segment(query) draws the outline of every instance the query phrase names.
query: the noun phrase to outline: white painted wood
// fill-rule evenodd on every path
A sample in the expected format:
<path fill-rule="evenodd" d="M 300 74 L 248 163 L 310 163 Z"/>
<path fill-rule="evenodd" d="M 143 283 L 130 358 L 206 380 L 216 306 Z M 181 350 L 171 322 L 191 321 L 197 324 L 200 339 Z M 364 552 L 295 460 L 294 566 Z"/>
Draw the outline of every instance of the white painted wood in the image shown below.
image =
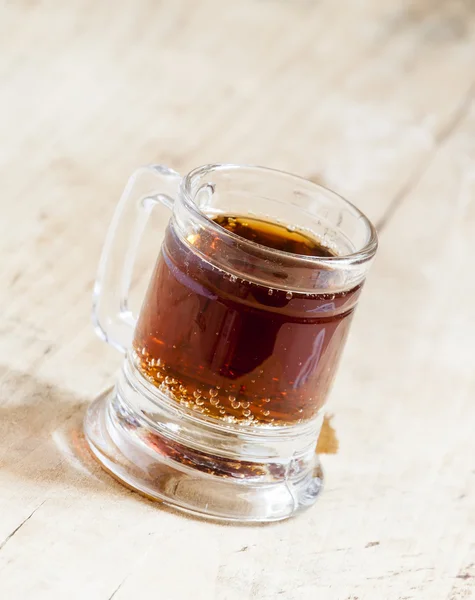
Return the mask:
<path fill-rule="evenodd" d="M 475 121 L 473 94 L 475 78 L 475 9 L 470 2 L 352 0 L 346 3 L 278 0 L 139 2 L 22 1 L 0 7 L 0 258 L 0 599 L 126 600 L 152 596 L 162 599 L 284 600 L 455 600 L 475 597 L 475 421 L 473 353 L 475 338 L 473 257 L 475 253 Z M 209 161 L 253 162 L 282 168 L 325 182 L 358 203 L 375 221 L 384 221 L 379 255 L 361 302 L 330 404 L 341 449 L 325 459 L 327 487 L 316 507 L 294 520 L 269 526 L 222 526 L 184 517 L 145 500 L 114 482 L 90 459 L 80 434 L 85 406 L 112 381 L 121 358 L 94 337 L 89 320 L 91 287 L 105 230 L 125 180 L 138 164 L 161 161 L 182 171 Z"/>

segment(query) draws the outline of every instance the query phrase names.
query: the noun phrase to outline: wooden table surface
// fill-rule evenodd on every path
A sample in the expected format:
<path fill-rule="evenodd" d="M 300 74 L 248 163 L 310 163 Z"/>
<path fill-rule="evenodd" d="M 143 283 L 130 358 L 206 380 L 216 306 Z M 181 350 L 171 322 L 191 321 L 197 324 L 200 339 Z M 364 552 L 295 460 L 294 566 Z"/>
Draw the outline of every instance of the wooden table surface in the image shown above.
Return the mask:
<path fill-rule="evenodd" d="M 453 600 L 475 598 L 475 7 L 473 0 L 348 0 L 147 1 L 120 2 L 13 0 L 0 6 L 0 267 L 0 599 L 10 599 L 313 600 Z M 324 456 L 327 486 L 315 507 L 293 520 L 266 526 L 227 526 L 191 519 L 129 492 L 103 472 L 87 453 L 80 427 L 87 404 L 111 383 L 122 358 L 95 337 L 90 324 L 91 289 L 104 234 L 125 181 L 135 167 L 150 162 L 164 163 L 184 173 L 201 163 L 225 161 L 262 164 L 290 171 L 329 185 L 357 204 L 378 224 L 381 247 L 359 307 L 329 407 L 339 442 L 338 454 Z"/>

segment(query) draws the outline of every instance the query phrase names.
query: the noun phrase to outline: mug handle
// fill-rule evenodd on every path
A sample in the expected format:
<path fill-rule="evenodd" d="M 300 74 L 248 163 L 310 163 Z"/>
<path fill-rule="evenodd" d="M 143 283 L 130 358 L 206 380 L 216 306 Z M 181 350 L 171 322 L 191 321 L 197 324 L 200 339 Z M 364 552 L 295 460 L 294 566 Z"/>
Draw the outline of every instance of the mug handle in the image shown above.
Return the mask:
<path fill-rule="evenodd" d="M 178 172 L 161 165 L 153 165 L 140 168 L 131 176 L 117 206 L 107 233 L 100 260 L 93 291 L 93 309 L 92 314 L 95 331 L 99 337 L 123 353 L 131 346 L 136 319 L 129 308 L 128 298 L 132 274 L 139 242 L 153 208 L 160 203 L 171 209 L 177 196 L 181 178 Z"/>

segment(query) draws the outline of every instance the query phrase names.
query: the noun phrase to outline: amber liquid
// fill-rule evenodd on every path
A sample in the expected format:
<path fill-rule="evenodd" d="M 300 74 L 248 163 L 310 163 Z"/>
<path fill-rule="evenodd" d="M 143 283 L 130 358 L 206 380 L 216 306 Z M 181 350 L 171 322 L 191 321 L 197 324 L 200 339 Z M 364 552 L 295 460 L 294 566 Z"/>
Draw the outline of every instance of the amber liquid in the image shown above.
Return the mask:
<path fill-rule="evenodd" d="M 192 248 L 219 253 L 219 238 L 208 233 L 203 238 L 194 233 L 186 242 L 176 233 L 173 225 L 169 225 L 141 312 L 135 333 L 134 344 L 136 364 L 143 375 L 169 397 L 198 413 L 228 422 L 274 426 L 290 425 L 315 417 L 325 400 L 345 341 L 360 287 L 338 294 L 310 294 L 272 288 L 233 276 L 215 268 L 196 254 Z M 292 231 L 275 223 L 235 216 L 219 216 L 214 219 L 219 225 L 241 237 L 271 248 L 308 256 L 325 257 L 334 256 L 329 249 L 300 231 Z"/>

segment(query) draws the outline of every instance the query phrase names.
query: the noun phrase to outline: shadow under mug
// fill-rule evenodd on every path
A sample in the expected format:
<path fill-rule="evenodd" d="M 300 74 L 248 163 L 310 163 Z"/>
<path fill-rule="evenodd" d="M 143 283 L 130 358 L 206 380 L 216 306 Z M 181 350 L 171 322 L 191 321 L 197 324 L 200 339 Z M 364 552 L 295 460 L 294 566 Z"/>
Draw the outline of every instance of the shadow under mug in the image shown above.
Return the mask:
<path fill-rule="evenodd" d="M 296 176 L 266 168 L 234 165 L 209 165 L 195 169 L 184 177 L 162 165 L 142 168 L 132 176 L 117 207 L 104 246 L 94 289 L 93 319 L 99 336 L 126 354 L 115 388 L 92 403 L 85 418 L 85 434 L 93 453 L 110 473 L 132 488 L 181 509 L 204 516 L 237 521 L 270 521 L 283 519 L 313 504 L 322 486 L 322 473 L 315 449 L 323 417 L 322 409 L 332 382 L 362 285 L 377 248 L 376 232 L 367 218 L 354 206 L 328 189 Z M 129 308 L 128 295 L 137 251 L 148 217 L 159 202 L 172 212 L 143 304 L 137 319 Z M 243 217 L 253 223 L 272 222 L 290 237 L 306 234 L 330 250 L 326 256 L 300 255 L 259 244 L 217 224 L 220 216 Z"/>

